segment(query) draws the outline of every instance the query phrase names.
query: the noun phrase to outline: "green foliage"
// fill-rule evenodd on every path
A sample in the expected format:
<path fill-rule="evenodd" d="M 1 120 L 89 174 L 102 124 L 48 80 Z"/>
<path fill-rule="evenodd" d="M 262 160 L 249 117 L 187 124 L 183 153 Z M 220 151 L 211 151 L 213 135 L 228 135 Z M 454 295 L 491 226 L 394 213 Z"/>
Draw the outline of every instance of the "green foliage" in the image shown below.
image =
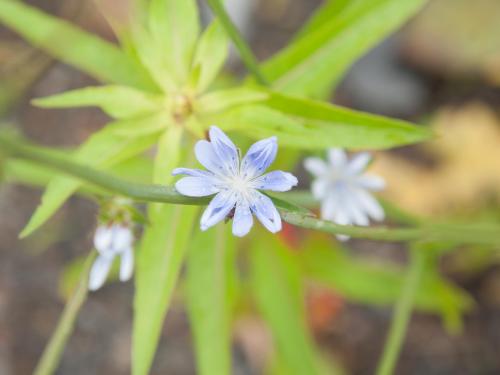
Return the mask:
<path fill-rule="evenodd" d="M 37 106 L 44 108 L 65 108 L 80 107 L 97 106 L 110 116 L 118 119 L 142 116 L 161 110 L 164 104 L 161 97 L 131 88 L 123 86 L 110 86 L 88 87 L 33 100 L 32 103 Z"/>
<path fill-rule="evenodd" d="M 147 73 L 140 64 L 115 46 L 94 35 L 88 33 L 67 22 L 40 11 L 19 1 L 9 0 L 1 0 L 0 5 L 0 21 L 21 35 L 35 45 L 61 60 L 82 70 L 100 80 L 120 84 L 124 84 L 143 89 L 154 90 L 155 86 Z"/>
<path fill-rule="evenodd" d="M 198 231 L 191 243 L 187 263 L 187 307 L 189 314 L 194 338 L 198 368 L 197 373 L 203 375 L 227 375 L 231 374 L 231 305 L 234 286 L 232 277 L 235 266 L 235 242 L 230 230 L 230 226 L 221 226 L 205 232 Z"/>
<path fill-rule="evenodd" d="M 125 120 L 117 122 L 92 135 L 78 150 L 74 156 L 74 160 L 84 162 L 88 165 L 101 169 L 106 169 L 123 161 L 142 153 L 153 145 L 159 135 L 155 134 L 148 134 L 144 136 L 131 138 L 123 136 L 119 132 L 127 128 L 145 126 L 158 120 L 156 117 L 145 117 L 131 122 Z M 78 188 L 81 184 L 80 181 L 64 176 L 58 176 L 51 180 L 48 184 L 45 192 L 42 197 L 42 201 L 31 218 L 29 222 L 20 235 L 22 237 L 29 235 L 47 221 L 53 214 Z"/>
<path fill-rule="evenodd" d="M 211 119 L 227 129 L 233 129 L 243 132 L 249 136 L 258 138 L 274 135 L 278 136 L 281 145 L 297 148 L 314 150 L 327 148 L 333 146 L 355 148 L 384 148 L 419 142 L 431 137 L 432 133 L 428 129 L 415 126 L 403 121 L 365 113 L 344 108 L 327 103 L 266 91 L 266 98 L 254 104 L 237 106 Z"/>
<path fill-rule="evenodd" d="M 237 33 L 218 0 L 209 1 L 219 17 L 201 34 L 195 0 L 139 0 L 139 9 L 129 30 L 119 30 L 122 49 L 74 26 L 17 1 L 1 0 L 0 21 L 46 52 L 110 85 L 84 88 L 35 100 L 36 105 L 46 108 L 97 106 L 116 120 L 91 136 L 79 149 L 66 152 L 17 148 L 0 134 L 0 146 L 18 157 L 46 164 L 56 170 L 38 168 L 29 163 L 9 159 L 5 165 L 6 179 L 47 185 L 42 201 L 21 236 L 26 236 L 41 226 L 74 192 L 81 191 L 93 195 L 123 194 L 141 201 L 203 205 L 207 200 L 182 197 L 173 188 L 172 168 L 192 163 L 182 152 L 191 152 L 194 138 L 201 138 L 212 123 L 250 138 L 278 136 L 280 145 L 305 150 L 320 150 L 334 146 L 354 148 L 386 148 L 425 141 L 433 136 L 428 129 L 397 120 L 355 111 L 303 97 L 323 96 L 330 91 L 353 62 L 419 9 L 425 0 L 352 0 L 326 1 L 289 45 L 262 66 L 262 75 L 249 48 Z M 151 368 L 163 323 L 187 252 L 186 301 L 193 331 L 199 373 L 206 375 L 231 374 L 231 328 L 236 278 L 236 244 L 227 227 L 222 225 L 202 233 L 196 228 L 197 207 L 151 203 L 147 207 L 148 218 L 136 257 L 132 360 L 132 375 L 146 375 Z M 302 252 L 292 252 L 274 236 L 259 231 L 250 238 L 250 288 L 257 308 L 272 333 L 275 347 L 274 370 L 285 374 L 330 374 L 336 372 L 319 354 L 307 327 L 304 305 L 305 284 L 311 280 L 333 289 L 350 301 L 375 305 L 392 305 L 398 299 L 414 300 L 402 287 L 407 269 L 390 264 L 379 264 L 356 258 L 337 248 L 332 248 L 330 239 L 308 242 Z M 390 215 L 409 227 L 360 228 L 339 226 L 319 220 L 308 211 L 287 201 L 286 194 L 272 198 L 284 221 L 309 229 L 386 241 L 431 240 L 418 249 L 426 252 L 426 262 L 412 287 L 417 309 L 442 315 L 449 331 L 458 331 L 462 316 L 472 305 L 469 295 L 439 275 L 438 257 L 460 243 L 498 244 L 498 226 L 443 224 L 423 222 L 388 205 Z M 249 68 L 262 84 L 268 77 L 272 82 L 272 90 L 246 83 L 215 91 L 212 86 L 227 57 L 229 35 L 235 42 Z M 141 155 L 156 145 L 154 163 Z M 78 266 L 74 265 L 68 273 L 66 284 L 71 284 Z M 287 155 L 285 162 L 296 161 L 296 153 Z M 409 316 L 411 303 L 406 303 L 405 316 Z"/>
<path fill-rule="evenodd" d="M 134 314 L 132 356 L 132 375 L 145 375 L 149 373 L 165 316 L 176 284 L 187 246 L 191 237 L 194 222 L 198 210 L 194 207 L 151 204 L 148 210 L 149 226 L 145 229 L 137 256 L 136 279 L 136 290 L 134 298 Z M 171 127 L 167 132 L 160 143 L 159 157 L 155 167 L 154 181 L 165 183 L 172 180 L 170 173 L 173 168 L 178 165 L 181 159 L 181 132 L 176 127 Z"/>
<path fill-rule="evenodd" d="M 378 263 L 368 260 L 357 259 L 341 249 L 333 247 L 330 241 L 319 241 L 305 244 L 306 251 L 301 252 L 300 258 L 303 265 L 305 274 L 313 280 L 330 287 L 350 301 L 374 305 L 386 305 L 394 303 L 400 295 L 402 284 L 406 274 L 406 270 L 394 264 L 386 263 Z M 438 274 L 436 264 L 429 263 L 422 277 L 421 287 L 417 290 L 415 303 L 417 308 L 428 312 L 443 313 L 443 317 L 460 316 L 472 307 L 472 300 L 468 294 L 444 279 Z"/>
<path fill-rule="evenodd" d="M 342 1 L 337 5 L 332 1 L 328 3 L 319 10 L 299 38 L 274 56 L 263 65 L 263 73 L 272 83 L 274 88 L 284 92 L 312 96 L 324 95 L 342 76 L 352 63 L 370 48 L 399 26 L 420 8 L 426 0 L 355 0 L 347 2 Z"/>
<path fill-rule="evenodd" d="M 192 75 L 195 76 L 191 78 L 195 81 L 195 91 L 200 93 L 205 91 L 214 80 L 224 64 L 228 53 L 229 44 L 225 33 L 219 22 L 216 19 L 205 31 L 198 42 L 192 65 Z"/>
<path fill-rule="evenodd" d="M 322 363 L 308 331 L 305 319 L 304 302 L 304 285 L 297 256 L 293 254 L 274 237 L 268 234 L 262 234 L 254 241 L 249 253 L 251 268 L 251 283 L 257 306 L 259 311 L 271 330 L 276 348 L 278 358 L 282 358 L 287 366 L 287 373 L 291 375 L 316 374 L 324 374 Z"/>
<path fill-rule="evenodd" d="M 268 98 L 269 94 L 262 90 L 243 86 L 240 87 L 214 91 L 202 96 L 196 103 L 196 109 L 201 113 L 205 115 L 209 115 L 240 106 L 260 102 Z"/>
<path fill-rule="evenodd" d="M 148 21 L 149 30 L 151 34 L 153 44 L 153 48 L 158 49 L 165 69 L 169 71 L 180 85 L 187 81 L 190 66 L 199 32 L 199 25 L 197 5 L 195 0 L 184 0 L 180 2 L 176 0 L 150 0 L 149 6 Z"/>
<path fill-rule="evenodd" d="M 16 183 L 44 187 L 59 173 L 52 169 L 44 167 L 30 161 L 18 159 L 9 159 L 4 162 L 3 177 L 2 182 L 16 184 Z M 137 182 L 152 181 L 152 164 L 150 159 L 137 157 L 117 164 L 110 169 L 110 174 L 120 176 L 131 182 Z M 84 182 L 77 192 L 87 196 L 95 195 L 102 196 L 109 195 L 109 192 L 94 185 Z M 57 152 L 62 157 L 66 158 L 72 150 L 66 150 Z"/>
<path fill-rule="evenodd" d="M 132 353 L 132 375 L 148 375 L 158 343 L 163 323 L 176 283 L 187 245 L 188 245 L 196 216 L 197 208 L 188 206 L 154 205 L 150 209 L 149 218 L 150 224 L 144 231 L 140 248 L 137 254 L 136 281 L 136 290 L 134 300 L 134 315 Z"/>

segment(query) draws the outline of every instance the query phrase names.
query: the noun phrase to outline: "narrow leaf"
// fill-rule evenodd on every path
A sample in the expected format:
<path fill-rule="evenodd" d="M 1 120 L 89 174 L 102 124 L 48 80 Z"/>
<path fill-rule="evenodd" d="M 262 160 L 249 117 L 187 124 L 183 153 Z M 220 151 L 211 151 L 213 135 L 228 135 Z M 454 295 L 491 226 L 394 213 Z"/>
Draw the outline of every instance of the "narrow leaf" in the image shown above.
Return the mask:
<path fill-rule="evenodd" d="M 250 252 L 252 287 L 255 296 L 258 309 L 269 326 L 273 336 L 278 356 L 285 362 L 290 375 L 317 374 L 321 373 L 319 357 L 314 346 L 305 321 L 303 281 L 301 277 L 297 256 L 290 252 L 272 236 L 267 234 L 256 241 Z"/>
<path fill-rule="evenodd" d="M 235 266 L 234 261 L 234 243 L 229 226 L 220 225 L 215 228 L 206 232 L 198 231 L 190 247 L 187 266 L 187 305 L 194 337 L 198 369 L 197 374 L 208 375 L 214 374 L 223 375 L 231 374 L 230 308 L 231 294 L 231 283 L 230 276 Z"/>
<path fill-rule="evenodd" d="M 117 118 L 128 118 L 151 113 L 162 109 L 162 97 L 156 96 L 148 93 L 123 86 L 110 86 L 87 87 L 82 89 L 73 90 L 42 98 L 35 99 L 31 102 L 37 106 L 44 108 L 65 108 L 95 106 L 99 107 L 106 113 L 112 117 Z"/>
<path fill-rule="evenodd" d="M 263 100 L 257 104 L 237 107 L 215 116 L 210 120 L 215 121 L 222 127 L 226 129 L 237 129 L 254 138 L 266 137 L 276 135 L 282 145 L 304 149 L 322 149 L 332 147 L 363 148 L 380 149 L 419 142 L 430 138 L 432 134 L 428 129 L 416 126 L 401 120 L 393 119 L 352 110 L 323 102 L 280 94 L 273 92 L 268 92 L 267 99 Z"/>
<path fill-rule="evenodd" d="M 236 88 L 227 89 L 210 92 L 200 97 L 196 103 L 196 110 L 203 115 L 204 114 L 211 114 L 220 112 L 232 108 L 243 105 L 248 105 L 252 103 L 260 102 L 268 98 L 268 94 L 262 90 L 258 90 L 247 87 L 240 87 Z"/>
<path fill-rule="evenodd" d="M 150 208 L 149 220 L 150 224 L 144 232 L 140 249 L 137 255 L 136 279 L 136 290 L 134 300 L 134 315 L 132 349 L 132 375 L 148 375 L 152 364 L 161 333 L 164 320 L 179 274 L 182 262 L 191 234 L 197 211 L 196 207 L 153 204 Z"/>
<path fill-rule="evenodd" d="M 225 62 L 228 53 L 229 43 L 225 31 L 216 19 L 205 31 L 202 35 L 197 46 L 193 61 L 193 68 L 195 72 L 199 67 L 200 71 L 199 76 L 196 82 L 196 92 L 202 92 L 206 90 L 216 77 Z"/>
<path fill-rule="evenodd" d="M 132 375 L 145 375 L 149 373 L 160 336 L 163 323 L 179 274 L 187 245 L 188 246 L 197 212 L 197 207 L 176 206 L 157 204 L 151 204 L 148 209 L 148 216 L 150 224 L 145 230 L 137 259 L 136 278 L 136 292 L 134 298 L 134 315 L 132 349 Z M 171 126 L 162 136 L 159 144 L 159 148 L 154 168 L 154 183 L 170 183 L 172 179 L 171 173 L 172 169 L 180 164 L 181 152 L 183 148 L 181 140 L 182 128 Z"/>
<path fill-rule="evenodd" d="M 186 82 L 188 75 L 188 69 L 191 65 L 191 61 L 193 56 L 195 46 L 199 33 L 199 23 L 197 6 L 195 0 L 151 0 L 149 10 L 149 29 L 156 48 L 161 49 L 162 53 L 162 57 L 166 68 L 175 73 L 177 83 L 182 84 Z"/>
<path fill-rule="evenodd" d="M 314 280 L 332 288 L 352 302 L 380 305 L 392 304 L 398 299 L 406 273 L 404 269 L 396 265 L 357 259 L 338 249 L 333 249 L 324 244 L 309 243 L 306 251 L 301 253 L 301 262 L 307 275 Z M 430 269 L 427 269 L 422 280 L 422 287 L 418 289 L 416 296 L 416 308 L 429 312 L 440 313 L 446 310 L 451 310 L 459 315 L 471 308 L 471 300 L 468 294 L 445 280 Z"/>
<path fill-rule="evenodd" d="M 313 32 L 328 23 L 331 23 L 335 18 L 340 16 L 343 11 L 345 11 L 348 6 L 356 1 L 348 0 L 327 0 L 323 2 L 323 3 L 313 14 L 301 28 L 294 36 L 294 40 L 298 40 L 298 39 L 303 37 L 307 37 L 309 33 Z"/>
<path fill-rule="evenodd" d="M 128 85 L 138 88 L 156 91 L 156 87 L 145 70 L 139 63 L 123 52 L 116 46 L 107 42 L 96 36 L 88 33 L 65 21 L 52 16 L 19 1 L 9 0 L 1 0 L 0 5 L 0 22 L 19 33 L 31 43 L 64 62 L 74 66 L 102 81 Z"/>
<path fill-rule="evenodd" d="M 308 30 L 304 33 L 294 42 L 274 56 L 263 65 L 263 73 L 273 84 L 276 89 L 289 93 L 312 96 L 321 94 L 334 85 L 355 60 L 403 23 L 424 5 L 426 0 L 356 0 L 351 2 L 346 6 L 335 8 L 327 6 L 319 10 L 332 17 L 326 17 L 321 14 L 314 16 L 320 21 L 314 21 L 312 25 L 307 26 Z M 334 15 L 332 9 L 341 11 Z"/>

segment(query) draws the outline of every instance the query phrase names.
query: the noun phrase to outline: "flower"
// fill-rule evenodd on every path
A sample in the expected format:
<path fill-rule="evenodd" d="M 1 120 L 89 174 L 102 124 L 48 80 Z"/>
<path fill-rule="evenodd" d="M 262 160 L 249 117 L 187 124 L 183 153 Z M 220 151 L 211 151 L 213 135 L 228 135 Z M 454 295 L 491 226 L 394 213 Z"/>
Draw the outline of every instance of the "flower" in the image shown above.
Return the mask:
<path fill-rule="evenodd" d="M 355 154 L 350 161 L 342 149 L 329 149 L 328 154 L 328 163 L 319 158 L 311 157 L 306 159 L 304 163 L 305 168 L 315 177 L 311 188 L 314 198 L 321 201 L 321 217 L 341 225 L 351 225 L 368 226 L 370 218 L 377 221 L 384 220 L 384 212 L 378 201 L 368 192 L 382 190 L 385 185 L 384 180 L 377 176 L 363 174 L 372 157 L 367 153 Z M 339 239 L 347 239 L 347 236 L 338 236 Z"/>
<path fill-rule="evenodd" d="M 133 273 L 134 261 L 132 246 L 134 238 L 130 228 L 122 224 L 114 224 L 109 226 L 105 225 L 98 226 L 94 236 L 94 245 L 99 254 L 92 266 L 89 277 L 89 290 L 95 291 L 103 285 L 106 279 L 113 261 L 118 254 L 121 258 L 120 270 L 119 277 L 121 281 L 125 281 L 129 280 Z"/>
<path fill-rule="evenodd" d="M 195 146 L 195 153 L 197 160 L 208 170 L 177 168 L 173 171 L 173 175 L 183 174 L 188 176 L 181 179 L 175 185 L 178 192 L 186 196 L 197 197 L 215 195 L 202 215 L 200 225 L 203 231 L 231 215 L 234 209 L 232 232 L 235 236 L 242 237 L 249 232 L 253 224 L 253 213 L 270 232 L 275 233 L 281 230 L 281 218 L 271 199 L 257 190 L 260 189 L 281 192 L 288 191 L 299 182 L 296 177 L 289 173 L 281 171 L 274 171 L 263 174 L 276 157 L 278 145 L 276 137 L 267 138 L 253 144 L 241 161 L 238 150 L 230 139 L 217 126 L 212 126 L 209 131 L 210 142 L 205 140 L 198 141 Z"/>

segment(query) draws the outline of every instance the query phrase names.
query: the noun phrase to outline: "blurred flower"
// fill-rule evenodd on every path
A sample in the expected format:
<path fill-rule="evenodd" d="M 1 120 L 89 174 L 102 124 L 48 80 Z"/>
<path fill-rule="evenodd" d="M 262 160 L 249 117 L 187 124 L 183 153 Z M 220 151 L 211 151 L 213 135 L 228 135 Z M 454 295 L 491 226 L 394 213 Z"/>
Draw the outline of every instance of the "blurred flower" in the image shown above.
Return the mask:
<path fill-rule="evenodd" d="M 133 273 L 134 261 L 132 246 L 134 238 L 130 228 L 122 224 L 114 224 L 110 226 L 104 225 L 99 226 L 96 231 L 94 237 L 94 245 L 99 254 L 91 268 L 89 279 L 89 289 L 93 291 L 97 290 L 104 284 L 112 264 L 115 257 L 119 255 L 121 258 L 120 270 L 119 277 L 121 281 L 125 281 L 129 280 Z"/>
<path fill-rule="evenodd" d="M 276 137 L 268 138 L 254 143 L 240 162 L 239 152 L 231 140 L 216 126 L 212 126 L 209 132 L 210 142 L 205 140 L 198 141 L 195 147 L 195 153 L 198 160 L 208 171 L 196 169 L 178 168 L 173 171 L 173 175 L 185 174 L 189 176 L 181 179 L 175 185 L 178 192 L 186 196 L 197 197 L 215 195 L 201 217 L 200 229 L 205 230 L 231 215 L 234 211 L 232 231 L 235 236 L 244 236 L 249 232 L 253 224 L 252 212 L 268 230 L 274 233 L 282 229 L 281 220 L 278 212 L 271 199 L 256 189 L 261 189 L 282 192 L 289 190 L 298 183 L 297 178 L 289 173 L 281 171 L 273 171 L 263 175 L 263 173 L 275 159 L 278 147 Z"/>
<path fill-rule="evenodd" d="M 328 154 L 328 163 L 319 158 L 310 157 L 305 160 L 304 165 L 309 172 L 315 176 L 311 190 L 315 199 L 321 201 L 321 218 L 332 221 L 340 225 L 354 225 L 365 226 L 369 224 L 369 218 L 379 221 L 384 219 L 384 211 L 376 199 L 370 194 L 368 190 L 377 191 L 383 189 L 385 185 L 384 180 L 377 176 L 363 174 L 372 157 L 367 153 L 359 153 L 349 160 L 342 149 L 329 149 Z M 349 237 L 341 235 L 336 237 L 343 240 Z"/>

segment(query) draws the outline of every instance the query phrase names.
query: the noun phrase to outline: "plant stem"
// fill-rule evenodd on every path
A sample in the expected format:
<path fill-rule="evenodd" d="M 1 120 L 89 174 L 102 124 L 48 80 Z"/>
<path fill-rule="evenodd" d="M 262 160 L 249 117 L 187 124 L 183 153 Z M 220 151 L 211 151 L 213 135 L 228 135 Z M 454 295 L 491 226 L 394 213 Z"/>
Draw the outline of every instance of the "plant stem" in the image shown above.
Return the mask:
<path fill-rule="evenodd" d="M 328 221 L 318 219 L 307 212 L 300 212 L 300 208 L 278 198 L 271 197 L 274 203 L 279 210 L 283 220 L 291 224 L 308 229 L 321 231 L 336 235 L 343 234 L 351 237 L 385 241 L 402 241 L 419 240 L 471 244 L 500 245 L 499 225 L 492 225 L 487 228 L 483 225 L 438 223 L 428 221 L 401 228 L 394 228 L 382 226 L 372 227 L 361 227 L 338 225 Z M 114 194 L 120 194 L 135 200 L 140 201 L 190 205 L 206 205 L 212 197 L 193 198 L 181 195 L 176 191 L 174 187 L 158 185 L 150 185 L 130 182 L 101 171 L 93 169 L 72 161 L 57 154 L 12 138 L 0 133 L 0 149 L 9 156 L 29 160 L 44 166 L 49 167 L 98 186 Z"/>
<path fill-rule="evenodd" d="M 383 354 L 378 366 L 376 375 L 388 375 L 392 374 L 401 350 L 414 303 L 416 292 L 420 283 L 421 278 L 425 263 L 425 253 L 416 249 L 412 249 L 411 254 L 410 268 L 404 284 L 401 295 L 396 305 L 392 322 L 387 340 L 385 345 Z"/>
<path fill-rule="evenodd" d="M 88 292 L 88 276 L 90 268 L 96 256 L 94 250 L 85 261 L 79 283 L 70 299 L 67 303 L 57 326 L 34 371 L 34 375 L 50 375 L 54 373 L 58 366 L 68 340 L 73 330 L 78 314 L 86 299 Z"/>
<path fill-rule="evenodd" d="M 207 0 L 208 4 L 214 13 L 219 19 L 238 51 L 242 60 L 248 69 L 254 76 L 259 83 L 266 86 L 269 84 L 259 69 L 258 62 L 247 43 L 243 38 L 225 10 L 223 5 L 220 0 Z"/>

